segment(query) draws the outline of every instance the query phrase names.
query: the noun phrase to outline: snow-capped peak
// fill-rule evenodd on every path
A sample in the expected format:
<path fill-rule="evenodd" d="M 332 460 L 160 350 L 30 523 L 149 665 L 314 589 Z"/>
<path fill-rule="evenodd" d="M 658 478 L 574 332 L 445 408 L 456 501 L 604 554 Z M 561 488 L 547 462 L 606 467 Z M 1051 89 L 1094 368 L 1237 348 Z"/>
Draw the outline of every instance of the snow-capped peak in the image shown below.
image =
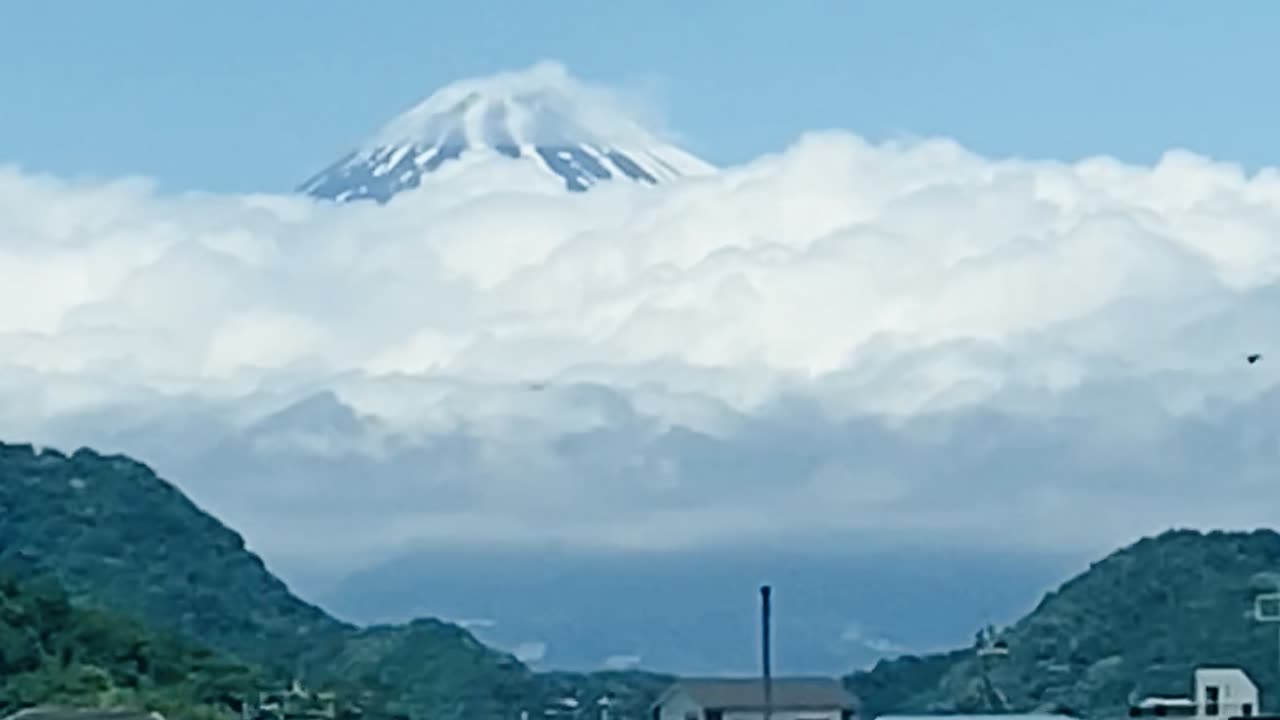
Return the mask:
<path fill-rule="evenodd" d="M 431 173 L 447 162 L 471 157 L 534 162 L 570 190 L 582 191 L 601 181 L 619 178 L 650 184 L 714 172 L 714 167 L 662 140 L 623 113 L 608 93 L 577 82 L 560 63 L 542 62 L 526 69 L 452 83 L 392 120 L 361 147 L 304 184 L 301 189 L 311 195 L 337 200 L 373 199 L 383 203 L 399 192 L 418 186 L 424 174 Z"/>

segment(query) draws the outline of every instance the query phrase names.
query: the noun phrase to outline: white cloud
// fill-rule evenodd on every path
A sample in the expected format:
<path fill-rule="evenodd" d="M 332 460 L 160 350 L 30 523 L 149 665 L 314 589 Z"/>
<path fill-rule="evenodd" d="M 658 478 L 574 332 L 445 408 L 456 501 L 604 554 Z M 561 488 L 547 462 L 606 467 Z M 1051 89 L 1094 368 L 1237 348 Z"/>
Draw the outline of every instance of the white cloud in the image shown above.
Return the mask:
<path fill-rule="evenodd" d="M 603 663 L 603 667 L 608 670 L 629 670 L 637 668 L 643 659 L 640 655 L 630 654 L 624 655 L 613 655 L 606 658 Z"/>
<path fill-rule="evenodd" d="M 531 641 L 521 643 L 512 650 L 512 654 L 520 661 L 526 663 L 537 663 L 545 657 L 547 652 L 547 643 Z"/>
<path fill-rule="evenodd" d="M 514 101 L 510 123 L 517 137 L 530 144 L 553 143 L 561 137 L 549 128 L 538 112 L 553 112 L 590 128 L 597 137 L 608 142 L 642 147 L 653 141 L 652 128 L 661 126 L 661 117 L 652 82 L 625 92 L 617 88 L 595 86 L 571 75 L 561 62 L 543 61 L 522 69 L 503 72 L 481 78 L 464 79 L 441 88 L 382 128 L 369 143 L 374 147 L 439 135 L 442 118 L 470 105 L 474 110 L 476 97 Z M 526 96 L 536 87 L 536 102 L 531 103 Z"/>
<path fill-rule="evenodd" d="M 350 565 L 420 544 L 521 544 L 673 548 L 782 539 L 837 543 L 871 537 L 1102 548 L 1170 524 L 1257 524 L 1280 493 L 1265 473 L 1280 458 L 1273 363 L 1244 366 L 1244 352 L 1274 354 L 1280 263 L 1280 178 L 1173 151 L 1153 167 L 1130 167 L 1102 157 L 1075 164 L 982 158 L 944 140 L 876 146 L 843 132 L 806 135 L 787 151 L 711 177 L 654 188 L 609 184 L 585 194 L 521 192 L 512 176 L 486 191 L 489 166 L 466 167 L 467 183 L 435 181 L 386 205 L 331 206 L 293 197 L 158 195 L 143 181 L 83 185 L 0 168 L 0 433 L 62 445 L 97 442 L 140 454 L 247 535 L 269 557 Z M 1210 476 L 1221 494 L 1206 503 L 1203 486 Z"/>
<path fill-rule="evenodd" d="M 881 655 L 900 655 L 913 653 L 917 651 L 881 636 L 867 633 L 860 623 L 850 622 L 841 633 L 840 638 L 844 642 L 856 644 Z"/>

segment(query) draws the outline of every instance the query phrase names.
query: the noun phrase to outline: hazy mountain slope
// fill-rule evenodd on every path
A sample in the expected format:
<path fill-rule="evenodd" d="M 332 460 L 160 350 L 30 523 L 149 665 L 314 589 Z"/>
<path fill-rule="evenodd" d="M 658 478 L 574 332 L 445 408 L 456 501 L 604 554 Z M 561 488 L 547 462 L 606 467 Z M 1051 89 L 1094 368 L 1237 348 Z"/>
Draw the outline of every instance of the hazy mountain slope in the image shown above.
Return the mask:
<path fill-rule="evenodd" d="M 436 551 L 410 554 L 353 575 L 315 600 L 340 617 L 358 622 L 397 622 L 424 614 L 462 621 L 484 642 L 507 649 L 541 646 L 534 667 L 587 670 L 636 664 L 673 673 L 699 675 L 752 672 L 757 668 L 757 586 L 768 581 L 777 587 L 775 663 L 781 672 L 838 675 L 870 664 L 890 653 L 928 651 L 963 643 L 985 622 L 1014 620 L 1032 608 L 1045 589 L 1085 566 L 1085 559 L 1029 552 L 860 547 L 768 548 L 739 547 L 665 553 L 554 551 L 545 548 Z"/>

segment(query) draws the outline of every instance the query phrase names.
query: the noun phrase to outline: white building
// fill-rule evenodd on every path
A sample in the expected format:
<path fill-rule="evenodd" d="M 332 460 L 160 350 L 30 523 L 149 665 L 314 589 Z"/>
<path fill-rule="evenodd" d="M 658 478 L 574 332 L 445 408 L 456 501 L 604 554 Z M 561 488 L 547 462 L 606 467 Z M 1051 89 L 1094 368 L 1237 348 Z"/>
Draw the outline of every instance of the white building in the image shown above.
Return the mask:
<path fill-rule="evenodd" d="M 1194 718 L 1198 720 L 1230 720 L 1260 715 L 1260 698 L 1257 686 L 1242 669 L 1229 667 L 1203 667 L 1195 670 L 1193 695 L 1189 698 L 1169 698 L 1157 697 L 1147 698 L 1130 709 L 1130 717 L 1145 717 L 1149 716 Z"/>
<path fill-rule="evenodd" d="M 763 720 L 765 708 L 764 682 L 758 678 L 745 679 L 686 679 L 678 681 L 664 692 L 653 706 L 652 720 Z M 807 678 L 784 677 L 772 679 L 771 720 L 851 720 L 856 714 L 856 701 L 837 680 L 829 678 Z"/>

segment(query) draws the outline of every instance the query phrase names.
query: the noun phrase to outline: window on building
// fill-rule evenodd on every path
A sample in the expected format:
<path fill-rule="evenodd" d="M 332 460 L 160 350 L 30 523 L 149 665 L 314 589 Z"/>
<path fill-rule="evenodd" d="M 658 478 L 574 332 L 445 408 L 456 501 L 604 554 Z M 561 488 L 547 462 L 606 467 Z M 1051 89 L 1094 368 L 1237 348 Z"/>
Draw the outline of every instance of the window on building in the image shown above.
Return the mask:
<path fill-rule="evenodd" d="M 1205 693 L 1205 706 L 1204 711 L 1206 716 L 1214 717 L 1220 715 L 1220 688 L 1217 686 L 1206 686 Z"/>
<path fill-rule="evenodd" d="M 1243 717 L 1253 717 L 1253 703 L 1242 703 L 1241 713 Z"/>

